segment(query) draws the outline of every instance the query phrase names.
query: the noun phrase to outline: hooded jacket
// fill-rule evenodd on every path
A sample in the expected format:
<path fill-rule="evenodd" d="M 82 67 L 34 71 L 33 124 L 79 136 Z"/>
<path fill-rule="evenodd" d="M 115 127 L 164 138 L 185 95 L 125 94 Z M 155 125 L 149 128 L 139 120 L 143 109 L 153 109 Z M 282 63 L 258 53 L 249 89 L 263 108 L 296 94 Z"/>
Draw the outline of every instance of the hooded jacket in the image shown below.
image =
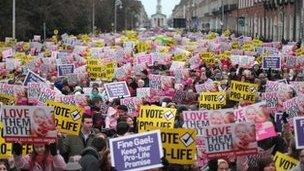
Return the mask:
<path fill-rule="evenodd" d="M 98 154 L 97 150 L 92 147 L 87 147 L 82 151 L 81 156 L 82 156 L 79 162 L 82 167 L 82 170 L 85 171 L 100 171 L 100 162 L 101 158 L 99 152 Z"/>

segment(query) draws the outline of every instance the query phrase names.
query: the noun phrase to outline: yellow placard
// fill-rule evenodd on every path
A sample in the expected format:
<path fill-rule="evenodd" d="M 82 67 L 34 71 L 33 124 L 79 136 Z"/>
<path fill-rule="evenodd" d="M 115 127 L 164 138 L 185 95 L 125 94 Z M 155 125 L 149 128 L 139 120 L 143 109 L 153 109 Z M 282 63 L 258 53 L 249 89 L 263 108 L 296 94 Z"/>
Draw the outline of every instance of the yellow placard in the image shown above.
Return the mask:
<path fill-rule="evenodd" d="M 146 126 L 152 126 L 160 128 L 173 128 L 174 126 L 174 122 L 176 113 L 176 109 L 159 107 L 157 106 L 141 106 L 140 109 L 140 113 L 138 118 L 138 128 L 139 132 L 143 132 L 147 130 Z"/>
<path fill-rule="evenodd" d="M 196 154 L 196 144 L 195 139 L 197 134 L 195 129 L 188 129 L 180 128 L 176 129 L 160 128 L 148 126 L 148 130 L 153 130 L 160 129 L 161 131 L 161 137 L 163 148 L 163 152 L 164 156 L 168 161 L 169 163 L 174 164 L 190 165 L 194 163 L 196 159 L 195 160 Z"/>
<path fill-rule="evenodd" d="M 277 171 L 288 171 L 290 170 L 299 164 L 299 161 L 293 158 L 288 156 L 288 155 L 278 152 L 277 151 L 274 157 L 275 166 Z"/>
<path fill-rule="evenodd" d="M 237 101 L 248 101 L 254 103 L 256 100 L 256 98 L 258 90 L 258 85 L 256 84 L 247 83 L 238 81 L 231 81 L 230 90 L 230 97 L 229 95 L 230 100 Z"/>
<path fill-rule="evenodd" d="M 213 109 L 211 110 L 221 109 L 222 107 L 222 106 L 226 105 L 226 92 L 203 92 L 200 94 L 199 101 L 199 107 L 202 108 L 210 110 Z"/>
<path fill-rule="evenodd" d="M 187 59 L 186 54 L 176 54 L 175 56 L 174 54 L 174 59 L 172 60 L 176 61 L 185 62 Z"/>
<path fill-rule="evenodd" d="M 13 95 L 0 94 L 0 102 L 1 102 L 5 105 L 11 105 L 15 104 L 17 100 L 16 97 L 12 96 Z"/>
<path fill-rule="evenodd" d="M 208 52 L 203 52 L 200 54 L 200 58 L 206 63 L 209 64 L 214 63 L 215 57 L 216 56 L 212 53 Z"/>
<path fill-rule="evenodd" d="M 84 112 L 81 108 L 75 105 L 67 105 L 63 103 L 59 102 L 51 101 L 47 101 L 47 106 L 53 106 L 54 108 L 53 115 L 54 113 L 55 118 L 55 122 L 57 126 L 57 130 L 62 133 L 68 135 L 79 135 L 80 130 L 81 126 L 81 119 Z"/>
<path fill-rule="evenodd" d="M 146 52 L 150 49 L 150 45 L 146 42 L 138 42 L 138 44 L 136 46 L 138 53 L 145 52 Z"/>
<path fill-rule="evenodd" d="M 12 144 L 10 143 L 6 143 L 4 138 L 3 135 L 3 125 L 1 121 L 0 123 L 0 159 L 7 159 L 11 157 L 12 155 Z M 22 146 L 22 153 L 23 155 L 30 154 L 32 152 L 33 148 L 34 147 L 30 144 L 27 144 Z"/>

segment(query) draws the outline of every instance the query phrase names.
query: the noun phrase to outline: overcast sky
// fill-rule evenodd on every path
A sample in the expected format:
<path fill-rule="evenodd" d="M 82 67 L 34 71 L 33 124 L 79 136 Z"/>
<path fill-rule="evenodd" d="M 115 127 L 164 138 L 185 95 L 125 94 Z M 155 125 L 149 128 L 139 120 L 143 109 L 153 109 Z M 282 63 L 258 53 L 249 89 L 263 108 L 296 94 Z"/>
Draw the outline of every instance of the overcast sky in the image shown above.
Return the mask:
<path fill-rule="evenodd" d="M 179 0 L 163 0 L 161 1 L 162 9 L 162 13 L 166 15 L 167 15 L 168 18 L 171 14 L 173 9 L 174 9 L 175 5 L 179 3 L 181 1 Z M 151 15 L 156 13 L 156 10 L 157 0 L 141 0 L 149 17 L 151 17 Z"/>

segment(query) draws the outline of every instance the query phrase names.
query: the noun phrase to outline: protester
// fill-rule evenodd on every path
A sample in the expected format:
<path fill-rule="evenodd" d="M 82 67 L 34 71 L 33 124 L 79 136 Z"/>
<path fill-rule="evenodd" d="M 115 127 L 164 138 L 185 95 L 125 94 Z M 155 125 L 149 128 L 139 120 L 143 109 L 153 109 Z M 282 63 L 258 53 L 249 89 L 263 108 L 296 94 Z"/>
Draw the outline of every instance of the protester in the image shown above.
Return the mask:
<path fill-rule="evenodd" d="M 82 156 L 79 162 L 81 164 L 82 168 L 83 171 L 92 171 L 90 170 L 98 171 L 100 168 L 100 164 L 101 156 L 106 148 L 106 142 L 103 138 L 99 137 L 95 137 L 92 141 L 92 143 L 90 147 L 85 148 L 82 152 L 81 156 Z"/>
<path fill-rule="evenodd" d="M 98 132 L 94 129 L 93 128 L 93 121 L 91 116 L 85 115 L 82 118 L 81 123 L 82 127 L 79 135 L 75 136 L 63 136 L 61 139 L 61 144 L 59 144 L 61 148 L 60 147 L 61 152 L 65 157 L 65 158 L 67 162 L 70 157 L 80 156 L 82 150 L 90 146 L 94 138 Z"/>
<path fill-rule="evenodd" d="M 300 162 L 297 166 L 292 169 L 292 171 L 303 171 L 304 169 L 304 150 L 303 148 L 300 152 L 299 156 L 299 160 Z"/>
<path fill-rule="evenodd" d="M 10 169 L 7 161 L 3 160 L 0 160 L 0 171 L 9 171 Z"/>
<path fill-rule="evenodd" d="M 303 117 L 303 82 L 304 48 L 297 43 L 290 42 L 283 45 L 279 42 L 263 42 L 257 38 L 243 36 L 237 37 L 229 32 L 222 35 L 211 32 L 207 34 L 173 31 L 154 30 L 142 32 L 127 31 L 120 34 L 106 34 L 73 36 L 65 34 L 40 44 L 32 43 L 25 47 L 26 42 L 19 42 L 15 45 L 8 46 L 0 41 L 0 56 L 3 61 L 0 65 L 0 100 L 4 105 L 2 115 L 6 117 L 0 124 L 5 133 L 0 138 L 0 142 L 12 143 L 13 158 L 17 169 L 42 170 L 132 170 L 137 165 L 144 163 L 146 158 L 150 160 L 157 159 L 151 170 L 203 170 L 208 166 L 209 171 L 232 170 L 265 171 L 280 170 L 275 162 L 287 159 L 289 163 L 296 163 L 299 157 L 300 164 L 290 170 L 303 170 L 303 146 L 298 145 L 301 138 L 301 125 L 294 121 Z M 21 152 L 20 142 L 11 139 L 10 126 L 19 122 L 7 122 L 16 116 L 26 116 L 27 112 L 23 113 L 13 108 L 30 105 L 35 112 L 30 112 L 31 119 L 30 138 L 40 138 L 41 144 L 22 140 L 22 144 L 35 145 L 32 154 L 22 157 L 21 153 L 29 154 L 31 150 Z M 161 129 L 159 142 L 155 142 L 158 138 L 143 138 L 146 134 L 153 135 L 149 130 Z M 45 138 L 57 139 L 59 151 L 61 155 L 57 154 L 56 145 L 47 143 Z M 54 105 L 54 113 L 43 113 L 38 109 Z M 127 153 L 119 160 L 122 164 L 115 163 L 120 153 Z M 133 163 L 129 162 L 138 155 L 141 160 Z M 159 150 L 163 150 L 164 157 L 156 156 Z M 9 158 L 12 154 L 7 151 L 2 158 Z M 62 160 L 61 154 L 70 163 L 66 165 Z M 127 165 L 132 169 L 119 168 Z M 150 150 L 155 143 L 159 146 Z M 6 165 L 0 162 L 0 169 Z M 137 149 L 129 149 L 139 147 L 142 153 Z"/>
<path fill-rule="evenodd" d="M 52 143 L 48 145 L 38 144 L 34 144 L 33 147 L 33 151 L 31 155 L 27 155 L 22 157 L 22 145 L 18 143 L 14 143 L 12 149 L 14 157 L 15 164 L 18 170 L 19 169 L 24 169 L 36 171 L 47 171 L 64 170 L 66 166 L 66 164 L 63 158 L 57 151 L 57 147 L 56 143 Z"/>

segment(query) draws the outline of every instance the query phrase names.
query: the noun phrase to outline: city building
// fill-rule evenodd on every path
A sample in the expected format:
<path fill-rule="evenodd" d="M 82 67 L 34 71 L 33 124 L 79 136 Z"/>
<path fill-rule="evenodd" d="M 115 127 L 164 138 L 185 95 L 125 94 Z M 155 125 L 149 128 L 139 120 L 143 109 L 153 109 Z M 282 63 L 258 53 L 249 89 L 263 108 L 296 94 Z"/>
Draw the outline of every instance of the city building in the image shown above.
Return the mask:
<path fill-rule="evenodd" d="M 185 18 L 187 21 L 187 28 L 194 28 L 205 32 L 212 31 L 221 32 L 222 30 L 229 29 L 237 33 L 249 36 L 257 36 L 266 40 L 279 41 L 283 40 L 283 39 L 291 41 L 299 41 L 304 36 L 304 0 L 181 0 L 180 4 L 176 5 L 172 13 L 173 18 Z"/>
<path fill-rule="evenodd" d="M 151 16 L 151 24 L 152 28 L 163 28 L 167 27 L 167 18 L 165 14 L 162 14 L 162 11 L 161 0 L 157 0 L 156 13 Z"/>

